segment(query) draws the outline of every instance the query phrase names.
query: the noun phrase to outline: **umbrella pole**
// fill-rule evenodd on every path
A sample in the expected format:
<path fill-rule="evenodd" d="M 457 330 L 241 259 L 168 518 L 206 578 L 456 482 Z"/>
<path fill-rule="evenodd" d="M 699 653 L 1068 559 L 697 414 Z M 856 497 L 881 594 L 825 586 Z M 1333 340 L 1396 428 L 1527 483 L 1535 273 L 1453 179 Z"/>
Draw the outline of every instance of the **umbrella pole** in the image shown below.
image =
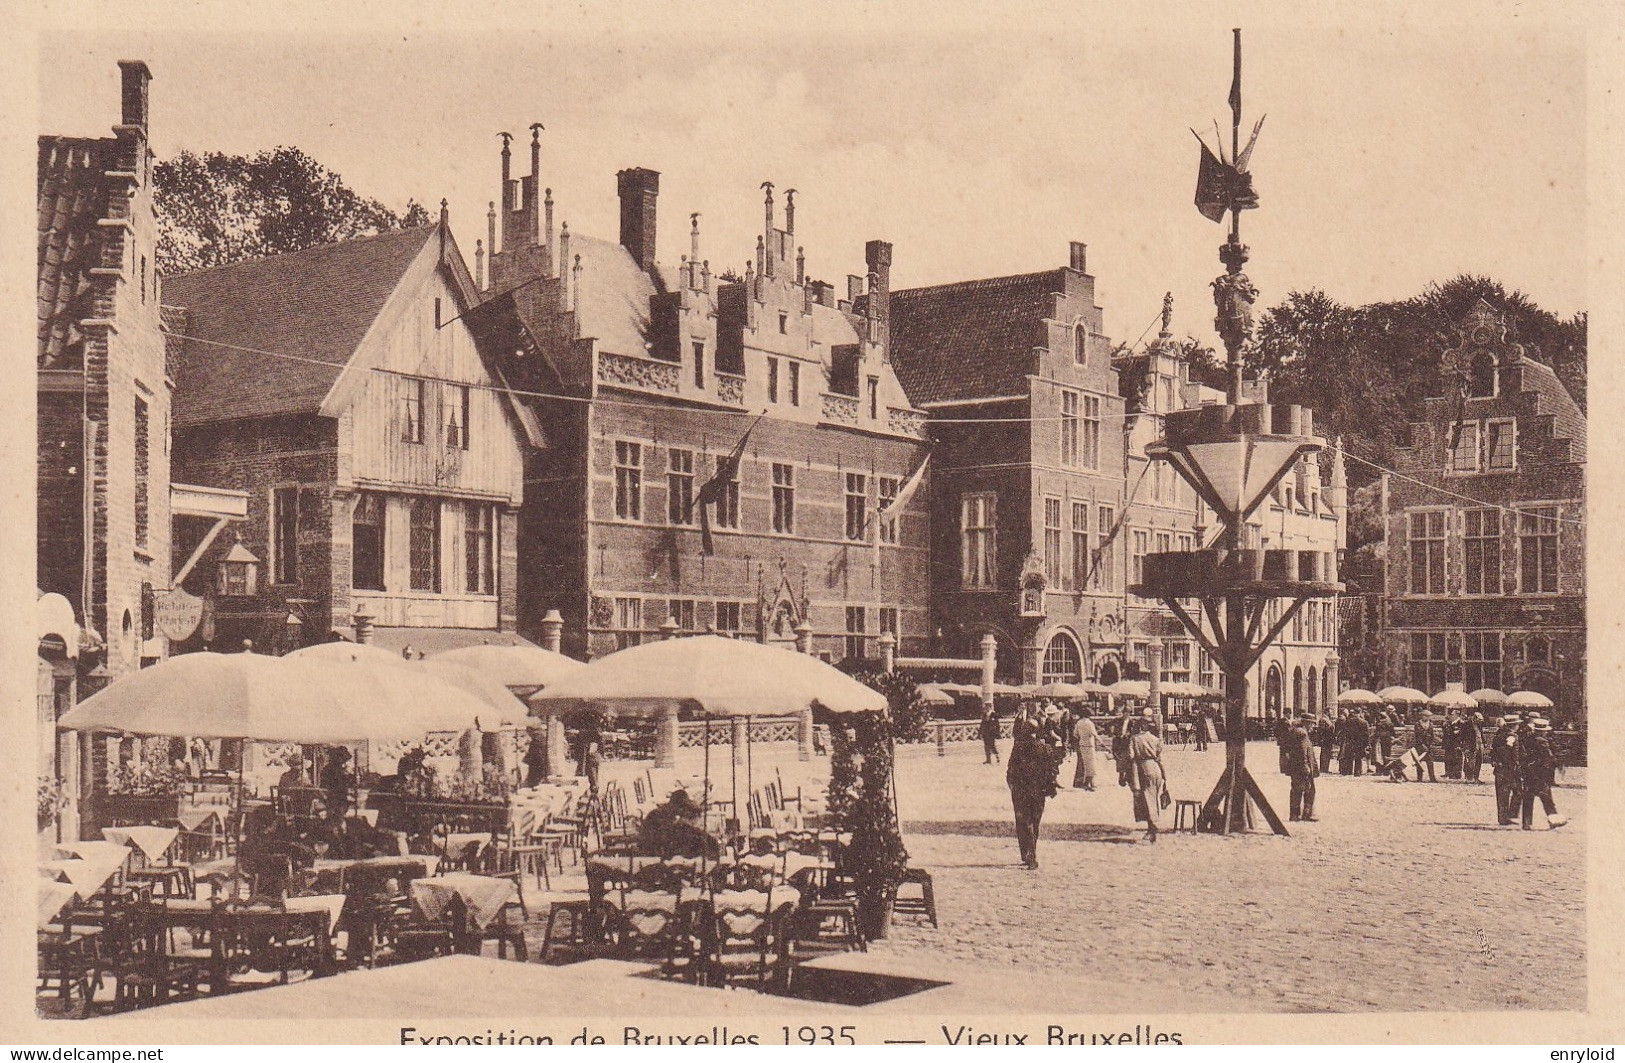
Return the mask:
<path fill-rule="evenodd" d="M 733 822 L 737 828 L 740 821 L 739 816 L 737 765 L 736 751 L 732 739 L 734 734 L 730 733 L 730 765 L 732 805 L 731 809 Z"/>

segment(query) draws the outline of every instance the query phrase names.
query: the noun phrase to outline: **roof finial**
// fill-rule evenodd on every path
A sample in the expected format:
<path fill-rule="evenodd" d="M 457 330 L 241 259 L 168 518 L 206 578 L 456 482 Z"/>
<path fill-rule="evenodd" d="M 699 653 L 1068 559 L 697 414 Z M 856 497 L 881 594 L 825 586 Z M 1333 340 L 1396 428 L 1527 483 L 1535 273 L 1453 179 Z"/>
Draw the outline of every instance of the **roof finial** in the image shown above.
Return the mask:
<path fill-rule="evenodd" d="M 1161 338 L 1167 338 L 1171 336 L 1171 320 L 1173 309 L 1173 297 L 1171 291 L 1165 293 L 1161 315 Z"/>
<path fill-rule="evenodd" d="M 449 203 L 447 199 L 443 198 L 440 203 L 440 224 L 443 226 L 449 224 Z"/>

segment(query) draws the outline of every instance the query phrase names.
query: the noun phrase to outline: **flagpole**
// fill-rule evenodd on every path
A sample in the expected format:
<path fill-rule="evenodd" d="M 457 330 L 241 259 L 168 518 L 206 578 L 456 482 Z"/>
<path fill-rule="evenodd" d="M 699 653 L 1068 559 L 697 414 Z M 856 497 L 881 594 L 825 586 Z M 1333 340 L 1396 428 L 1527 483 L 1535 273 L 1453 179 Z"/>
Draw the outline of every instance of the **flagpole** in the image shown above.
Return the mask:
<path fill-rule="evenodd" d="M 1241 28 L 1233 28 L 1233 81 L 1230 101 L 1232 109 L 1232 164 L 1239 160 L 1240 93 L 1242 61 L 1241 42 Z M 1232 209 L 1231 241 L 1239 244 L 1239 227 L 1240 207 L 1235 205 Z"/>

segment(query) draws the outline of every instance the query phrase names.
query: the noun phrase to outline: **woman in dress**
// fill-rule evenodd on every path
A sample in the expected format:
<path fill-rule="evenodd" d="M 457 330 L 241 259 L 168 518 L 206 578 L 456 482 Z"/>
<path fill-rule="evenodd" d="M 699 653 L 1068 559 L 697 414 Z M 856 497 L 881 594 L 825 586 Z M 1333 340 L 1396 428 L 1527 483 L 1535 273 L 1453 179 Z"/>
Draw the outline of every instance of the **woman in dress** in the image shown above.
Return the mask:
<path fill-rule="evenodd" d="M 1144 820 L 1147 826 L 1147 842 L 1155 843 L 1158 833 L 1161 813 L 1167 800 L 1165 775 L 1161 761 L 1163 744 L 1154 732 L 1154 717 L 1149 721 L 1144 719 L 1132 721 L 1128 752 L 1130 785 L 1133 791 L 1136 816 Z"/>

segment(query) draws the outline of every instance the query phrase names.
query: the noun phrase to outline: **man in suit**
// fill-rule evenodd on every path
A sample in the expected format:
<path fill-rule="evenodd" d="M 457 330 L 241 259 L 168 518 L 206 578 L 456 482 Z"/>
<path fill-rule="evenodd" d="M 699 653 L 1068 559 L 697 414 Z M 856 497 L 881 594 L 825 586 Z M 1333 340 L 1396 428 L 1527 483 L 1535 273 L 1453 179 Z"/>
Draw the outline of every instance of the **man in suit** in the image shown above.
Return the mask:
<path fill-rule="evenodd" d="M 1480 781 L 1484 747 L 1482 731 L 1483 717 L 1479 712 L 1463 715 L 1460 724 L 1460 746 L 1463 760 L 1462 765 L 1463 775 L 1466 780 L 1476 783 Z"/>
<path fill-rule="evenodd" d="M 1354 753 L 1351 742 L 1351 721 L 1352 713 L 1347 708 L 1339 711 L 1339 717 L 1335 727 L 1335 736 L 1338 746 L 1339 774 L 1346 776 L 1353 775 Z"/>
<path fill-rule="evenodd" d="M 1370 727 L 1362 713 L 1357 711 L 1350 714 L 1348 737 L 1352 753 L 1352 774 L 1357 777 L 1364 774 L 1370 738 Z"/>
<path fill-rule="evenodd" d="M 1411 746 L 1420 759 L 1417 765 L 1417 782 L 1423 781 L 1424 767 L 1429 782 L 1437 782 L 1436 771 L 1431 751 L 1437 739 L 1437 733 L 1430 710 L 1422 710 L 1413 729 Z"/>
<path fill-rule="evenodd" d="M 1457 710 L 1452 709 L 1448 712 L 1442 735 L 1443 754 L 1447 779 L 1460 779 L 1462 774 L 1461 719 Z"/>
<path fill-rule="evenodd" d="M 1550 741 L 1551 729 L 1549 721 L 1537 716 L 1528 722 L 1519 742 L 1519 771 L 1521 783 L 1521 814 L 1522 830 L 1532 830 L 1533 806 L 1538 797 L 1546 816 L 1549 829 L 1557 829 L 1568 821 L 1558 814 L 1552 794 L 1555 774 L 1556 760 Z"/>
<path fill-rule="evenodd" d="M 1378 709 L 1372 728 L 1372 747 L 1374 764 L 1387 765 L 1392 759 L 1392 745 L 1395 732 L 1396 722 L 1392 709 L 1385 705 Z"/>
<path fill-rule="evenodd" d="M 1499 727 L 1490 743 L 1490 759 L 1493 770 L 1497 804 L 1498 825 L 1512 825 L 1519 796 L 1519 754 L 1517 749 L 1518 737 L 1517 732 L 1521 719 L 1515 714 L 1509 714 L 1501 718 Z"/>
<path fill-rule="evenodd" d="M 1330 774 L 1333 757 L 1335 740 L 1335 726 L 1330 716 L 1323 713 L 1318 719 L 1312 736 L 1319 751 L 1319 761 L 1318 768 L 1319 774 Z"/>
<path fill-rule="evenodd" d="M 1013 723 L 1013 740 L 1007 762 L 1007 783 L 1011 792 L 1017 838 L 1022 862 L 1030 871 L 1038 868 L 1037 841 L 1047 798 L 1055 795 L 1057 770 L 1065 754 L 1066 744 L 1057 722 L 1052 722 L 1036 703 L 1029 703 L 1020 710 Z"/>
<path fill-rule="evenodd" d="M 1313 747 L 1307 728 L 1308 716 L 1300 716 L 1295 721 L 1282 745 L 1283 765 L 1290 778 L 1290 820 L 1295 821 L 1314 821 L 1315 777 L 1318 773 Z"/>

